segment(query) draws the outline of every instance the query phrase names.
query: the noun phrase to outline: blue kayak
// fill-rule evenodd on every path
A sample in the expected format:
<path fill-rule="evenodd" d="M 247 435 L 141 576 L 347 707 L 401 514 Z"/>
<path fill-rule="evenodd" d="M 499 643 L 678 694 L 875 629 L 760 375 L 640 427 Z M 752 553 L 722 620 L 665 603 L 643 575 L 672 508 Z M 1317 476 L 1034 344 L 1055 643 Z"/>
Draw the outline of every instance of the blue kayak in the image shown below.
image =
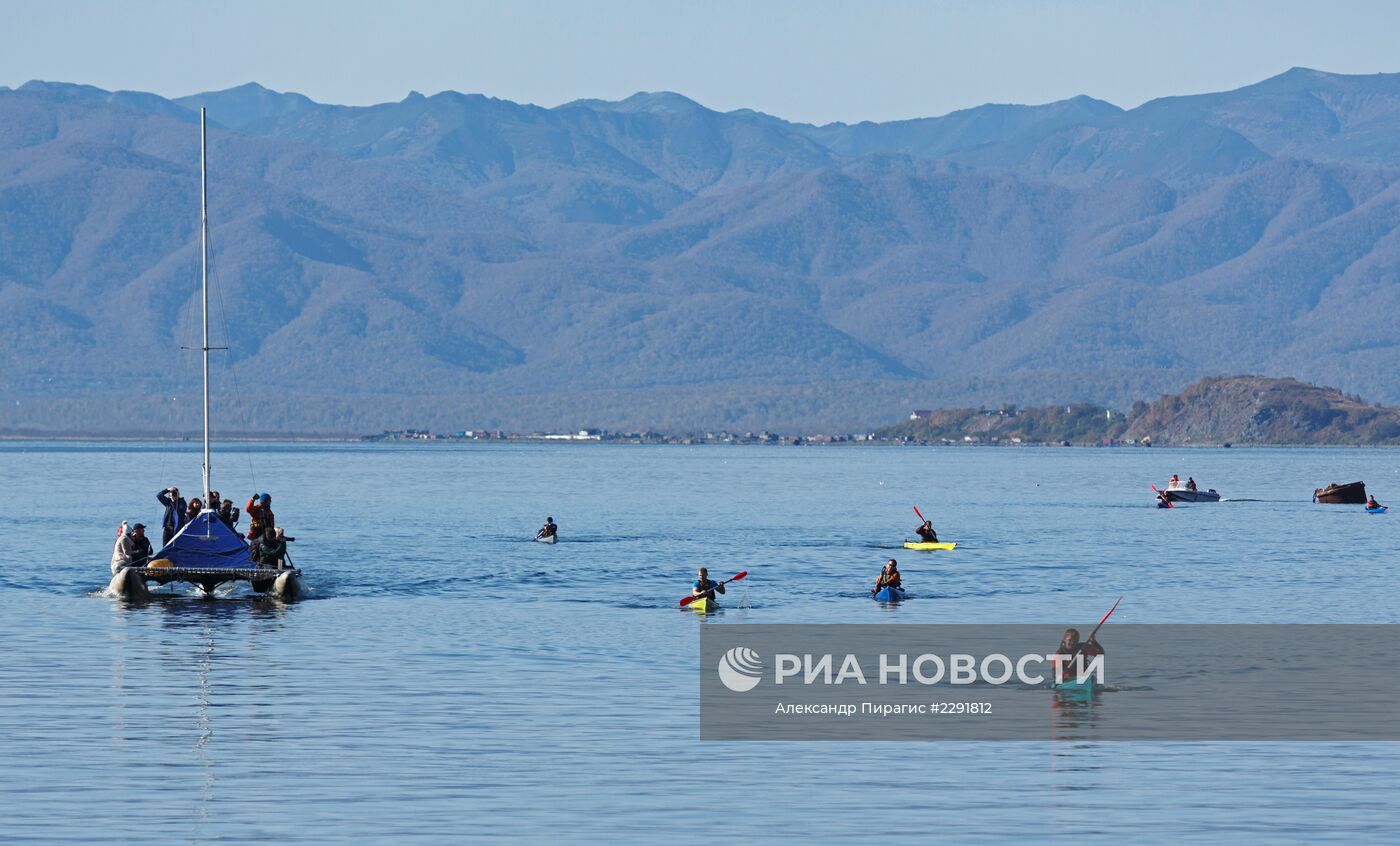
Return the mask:
<path fill-rule="evenodd" d="M 887 587 L 880 590 L 874 594 L 874 600 L 882 602 L 897 602 L 901 600 L 905 597 L 905 591 L 901 588 L 895 588 Z"/>
<path fill-rule="evenodd" d="M 1099 691 L 1099 686 L 1092 675 L 1082 681 L 1072 677 L 1054 686 L 1055 691 L 1068 697 L 1081 698 L 1088 698 L 1093 696 Z"/>
<path fill-rule="evenodd" d="M 1365 509 L 1368 513 L 1377 514 L 1382 514 L 1386 512 L 1389 507 L 1382 505 L 1374 508 L 1368 507 Z"/>

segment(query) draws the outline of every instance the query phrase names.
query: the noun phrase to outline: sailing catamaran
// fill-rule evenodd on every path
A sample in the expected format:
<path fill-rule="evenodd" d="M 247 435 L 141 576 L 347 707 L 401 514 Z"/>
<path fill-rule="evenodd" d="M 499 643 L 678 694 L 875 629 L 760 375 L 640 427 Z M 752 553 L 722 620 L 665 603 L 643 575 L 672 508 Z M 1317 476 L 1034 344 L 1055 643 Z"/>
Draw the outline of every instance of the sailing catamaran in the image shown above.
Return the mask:
<path fill-rule="evenodd" d="M 163 584 L 179 581 L 196 584 L 208 595 L 219 585 L 233 581 L 248 581 L 256 591 L 269 593 L 284 599 L 295 599 L 300 593 L 300 570 L 290 566 L 275 568 L 260 566 L 253 561 L 248 543 L 222 521 L 216 512 L 207 507 L 184 526 L 142 566 L 123 566 L 116 570 L 109 585 L 109 593 L 128 598 L 141 598 L 149 595 L 147 580 Z M 203 429 L 202 502 L 209 503 L 210 478 L 209 308 L 206 114 L 200 109 L 201 179 L 201 282 L 203 325 Z"/>

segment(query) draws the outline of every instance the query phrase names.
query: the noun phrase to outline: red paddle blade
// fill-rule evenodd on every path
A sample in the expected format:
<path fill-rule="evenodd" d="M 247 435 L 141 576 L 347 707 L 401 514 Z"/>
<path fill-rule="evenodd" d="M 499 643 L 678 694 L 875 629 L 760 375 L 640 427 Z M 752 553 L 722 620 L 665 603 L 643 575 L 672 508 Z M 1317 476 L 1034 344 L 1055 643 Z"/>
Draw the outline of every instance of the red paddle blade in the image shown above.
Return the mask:
<path fill-rule="evenodd" d="M 1121 595 L 1110 609 L 1104 616 L 1100 622 L 1099 626 L 1102 626 L 1116 609 L 1123 598 Z"/>
<path fill-rule="evenodd" d="M 914 510 L 920 521 L 926 521 L 924 517 L 917 507 L 918 506 L 914 506 Z"/>
<path fill-rule="evenodd" d="M 679 606 L 683 607 L 687 606 L 693 602 L 697 597 L 693 595 L 682 598 L 679 602 Z"/>
<path fill-rule="evenodd" d="M 748 575 L 748 571 L 742 571 L 728 581 L 735 581 L 740 580 L 744 578 Z"/>

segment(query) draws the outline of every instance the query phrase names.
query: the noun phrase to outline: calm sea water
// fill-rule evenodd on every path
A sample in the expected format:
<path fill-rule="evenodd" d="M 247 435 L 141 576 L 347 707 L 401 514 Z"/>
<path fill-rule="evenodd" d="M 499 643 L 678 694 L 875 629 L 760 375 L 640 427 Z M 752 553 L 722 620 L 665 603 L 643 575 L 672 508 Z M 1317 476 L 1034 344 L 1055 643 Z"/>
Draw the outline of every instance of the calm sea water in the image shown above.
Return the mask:
<path fill-rule="evenodd" d="M 1391 843 L 1400 835 L 1400 748 L 1395 744 L 699 743 L 696 650 L 700 626 L 744 622 L 1032 622 L 1091 625 L 1121 593 L 1117 622 L 1400 622 L 1395 573 L 1399 517 L 1309 504 L 1314 486 L 1363 478 L 1382 500 L 1400 497 L 1400 452 L 1375 450 L 1166 450 L 395 445 L 230 445 L 215 453 L 215 485 L 238 500 L 267 489 L 313 594 L 294 606 L 235 596 L 211 601 L 182 592 L 139 607 L 101 596 L 116 524 L 123 519 L 159 524 L 158 487 L 198 488 L 197 444 L 0 443 L 0 531 L 0 842 L 13 843 L 455 842 L 498 839 L 657 842 L 665 840 L 954 842 Z M 719 614 L 706 618 L 675 608 L 701 564 L 719 578 L 747 569 Z M 1177 472 L 1223 492 L 1228 502 L 1159 511 L 1147 486 Z M 899 557 L 913 599 L 895 608 L 871 602 L 867 589 L 888 556 Z M 916 503 L 957 551 L 919 555 L 896 549 L 915 524 Z M 528 540 L 547 514 L 561 523 L 561 543 L 551 548 Z"/>

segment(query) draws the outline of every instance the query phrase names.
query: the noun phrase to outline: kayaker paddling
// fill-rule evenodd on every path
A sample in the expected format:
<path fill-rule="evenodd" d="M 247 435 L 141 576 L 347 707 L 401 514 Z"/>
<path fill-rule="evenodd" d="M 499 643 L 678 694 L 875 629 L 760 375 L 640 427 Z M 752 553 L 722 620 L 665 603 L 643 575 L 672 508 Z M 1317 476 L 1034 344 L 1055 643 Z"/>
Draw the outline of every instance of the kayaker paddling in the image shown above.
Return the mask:
<path fill-rule="evenodd" d="M 874 595 L 884 588 L 897 589 L 902 589 L 902 579 L 895 559 L 889 559 L 884 566 L 871 593 Z"/>
<path fill-rule="evenodd" d="M 1388 507 L 1379 503 L 1373 495 L 1368 495 L 1368 499 L 1365 506 L 1368 509 L 1374 510 L 1387 508 Z"/>
<path fill-rule="evenodd" d="M 546 518 L 545 523 L 537 533 L 535 537 L 536 540 L 549 540 L 557 537 L 558 528 L 551 517 Z"/>
<path fill-rule="evenodd" d="M 1060 643 L 1054 655 L 1053 660 L 1057 669 L 1057 677 L 1062 680 L 1073 680 L 1083 670 L 1085 660 L 1104 655 L 1105 651 L 1096 639 L 1096 631 L 1090 634 L 1087 640 L 1081 642 L 1079 629 L 1071 627 L 1065 630 Z"/>
<path fill-rule="evenodd" d="M 936 532 L 933 528 L 930 520 L 925 520 L 924 523 L 915 530 L 921 542 L 930 543 L 938 543 L 939 541 Z"/>
<path fill-rule="evenodd" d="M 707 568 L 701 566 L 697 573 L 697 579 L 693 584 L 692 595 L 696 600 L 703 599 L 707 600 L 710 608 L 715 608 L 715 592 L 722 594 L 726 592 L 724 583 L 714 581 L 709 578 Z"/>

